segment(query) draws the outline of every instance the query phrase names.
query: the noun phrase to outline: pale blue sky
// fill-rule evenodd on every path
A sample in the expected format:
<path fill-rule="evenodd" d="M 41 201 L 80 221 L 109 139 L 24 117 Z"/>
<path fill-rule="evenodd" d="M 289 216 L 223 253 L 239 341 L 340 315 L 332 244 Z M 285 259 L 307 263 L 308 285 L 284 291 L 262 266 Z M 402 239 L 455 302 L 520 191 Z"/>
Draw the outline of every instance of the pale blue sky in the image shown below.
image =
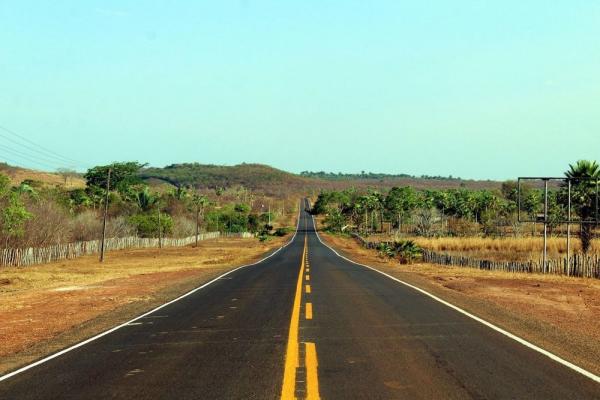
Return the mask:
<path fill-rule="evenodd" d="M 524 175 L 559 175 L 568 163 L 580 158 L 600 159 L 600 1 L 540 1 L 274 1 L 46 1 L 16 0 L 0 2 L 0 124 L 58 153 L 80 160 L 80 167 L 118 160 L 140 160 L 157 166 L 186 161 L 223 164 L 257 161 L 288 170 L 367 171 L 504 179 Z M 10 149 L 26 150 L 0 136 L 0 156 L 39 168 Z M 50 162 L 48 168 L 66 165 Z"/>

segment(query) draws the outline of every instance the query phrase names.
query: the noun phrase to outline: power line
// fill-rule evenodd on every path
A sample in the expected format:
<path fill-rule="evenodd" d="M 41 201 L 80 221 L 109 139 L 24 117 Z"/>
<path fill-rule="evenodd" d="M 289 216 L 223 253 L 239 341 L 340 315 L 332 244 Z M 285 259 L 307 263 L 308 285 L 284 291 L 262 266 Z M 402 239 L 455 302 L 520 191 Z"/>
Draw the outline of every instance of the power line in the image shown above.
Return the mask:
<path fill-rule="evenodd" d="M 14 153 L 7 152 L 7 151 L 0 148 L 0 153 L 8 154 L 11 158 L 15 156 L 25 159 L 27 163 L 28 162 L 36 164 L 45 168 L 56 169 L 56 165 L 51 165 L 44 162 L 41 162 L 33 158 L 31 158 L 27 156 L 18 155 Z M 17 166 L 23 162 L 21 161 L 16 163 Z M 9 160 L 13 162 L 15 161 L 13 160 Z"/>
<path fill-rule="evenodd" d="M 27 159 L 32 160 L 32 156 L 34 162 L 38 162 L 38 160 L 47 165 L 53 165 L 51 166 L 57 165 L 56 161 L 42 156 L 33 156 L 20 150 L 15 149 L 0 144 L 0 149 L 4 149 L 5 152 L 11 153 L 11 155 L 19 157 L 23 157 Z M 59 164 L 62 165 L 64 164 Z"/>
<path fill-rule="evenodd" d="M 60 162 L 60 163 L 73 164 L 74 163 L 79 166 L 88 166 L 79 161 L 68 157 L 63 156 L 19 134 L 12 130 L 0 125 L 0 130 L 10 134 L 31 145 L 24 144 L 12 138 L 2 134 L 0 136 L 1 137 L 12 142 L 17 145 L 46 157 L 50 157 Z"/>

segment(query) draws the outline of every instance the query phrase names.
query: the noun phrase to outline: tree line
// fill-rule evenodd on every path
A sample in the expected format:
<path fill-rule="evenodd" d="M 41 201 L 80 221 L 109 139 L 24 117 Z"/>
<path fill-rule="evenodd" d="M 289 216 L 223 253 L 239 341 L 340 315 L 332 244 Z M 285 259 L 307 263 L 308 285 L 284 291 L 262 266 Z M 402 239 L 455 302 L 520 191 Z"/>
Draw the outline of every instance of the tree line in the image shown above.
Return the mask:
<path fill-rule="evenodd" d="M 187 186 L 150 185 L 141 178 L 140 172 L 146 165 L 138 162 L 117 162 L 91 168 L 83 175 L 86 182 L 85 187 L 70 189 L 59 186 L 50 186 L 40 181 L 26 180 L 17 185 L 11 185 L 10 178 L 0 173 L 0 207 L 1 243 L 3 247 L 32 247 L 79 241 L 99 239 L 102 229 L 103 207 L 107 204 L 107 236 L 112 237 L 137 236 L 142 237 L 157 237 L 161 235 L 177 237 L 193 236 L 197 231 L 256 232 L 263 240 L 272 233 L 274 220 L 286 211 L 279 208 L 270 213 L 264 197 L 241 186 L 201 190 Z M 279 229 L 278 234 L 285 233 Z"/>
<path fill-rule="evenodd" d="M 324 215 L 327 229 L 337 232 L 355 231 L 366 234 L 387 229 L 425 236 L 445 235 L 458 236 L 498 236 L 523 234 L 523 225 L 518 222 L 519 199 L 521 210 L 532 222 L 532 235 L 536 232 L 536 221 L 543 220 L 544 204 L 544 190 L 523 184 L 519 196 L 517 183 L 513 181 L 503 182 L 500 190 L 471 190 L 467 189 L 417 190 L 409 186 L 391 188 L 387 193 L 376 190 L 358 191 L 352 188 L 344 190 L 320 192 L 311 212 Z M 600 168 L 595 161 L 580 160 L 565 171 L 565 178 L 571 178 L 572 216 L 582 221 L 597 221 L 597 184 L 600 177 Z M 565 182 L 548 191 L 548 227 L 551 235 L 567 217 L 568 190 Z M 582 223 L 579 232 L 584 252 L 589 249 L 595 224 Z"/>

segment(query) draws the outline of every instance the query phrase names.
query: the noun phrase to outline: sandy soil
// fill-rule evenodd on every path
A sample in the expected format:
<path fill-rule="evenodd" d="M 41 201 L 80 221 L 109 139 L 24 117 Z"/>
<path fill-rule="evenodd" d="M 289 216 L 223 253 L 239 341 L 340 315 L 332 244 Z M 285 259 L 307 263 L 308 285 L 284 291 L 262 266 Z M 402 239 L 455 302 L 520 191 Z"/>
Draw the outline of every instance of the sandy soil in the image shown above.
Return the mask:
<path fill-rule="evenodd" d="M 290 236 L 283 238 L 275 238 L 263 244 L 254 239 L 221 239 L 201 242 L 198 248 L 190 247 L 178 248 L 125 250 L 108 253 L 105 263 L 99 264 L 96 256 L 85 257 L 25 268 L 6 268 L 0 271 L 0 373 L 7 371 L 127 320 L 149 309 L 181 294 L 233 268 L 259 259 L 267 252 L 281 246 Z"/>
<path fill-rule="evenodd" d="M 402 265 L 395 261 L 388 261 L 379 257 L 376 251 L 364 249 L 354 239 L 326 234 L 321 235 L 331 245 L 356 261 L 369 265 L 398 278 L 427 290 L 487 320 L 595 373 L 600 375 L 600 281 L 591 279 L 484 271 L 454 267 L 445 267 L 429 264 Z"/>

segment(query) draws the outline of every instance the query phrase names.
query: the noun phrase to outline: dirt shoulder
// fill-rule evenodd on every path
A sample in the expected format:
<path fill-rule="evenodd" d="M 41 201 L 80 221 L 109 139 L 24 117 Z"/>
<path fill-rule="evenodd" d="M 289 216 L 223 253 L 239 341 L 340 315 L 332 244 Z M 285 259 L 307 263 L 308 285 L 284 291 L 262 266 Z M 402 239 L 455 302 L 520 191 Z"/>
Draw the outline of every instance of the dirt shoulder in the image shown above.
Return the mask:
<path fill-rule="evenodd" d="M 402 265 L 395 261 L 387 261 L 379 257 L 376 251 L 364 249 L 354 239 L 321 233 L 322 238 L 330 245 L 351 259 L 370 266 L 404 281 L 424 289 L 545 349 L 596 374 L 600 374 L 600 281 L 592 279 L 482 271 L 455 267 L 445 267 L 429 264 Z"/>
<path fill-rule="evenodd" d="M 61 349 L 132 318 L 196 287 L 231 269 L 259 260 L 267 253 L 281 247 L 292 235 L 282 238 L 274 238 L 264 243 L 254 239 L 221 239 L 200 242 L 199 247 L 123 250 L 108 253 L 104 264 L 98 263 L 96 255 L 24 268 L 4 268 L 0 270 L 0 374 Z"/>

